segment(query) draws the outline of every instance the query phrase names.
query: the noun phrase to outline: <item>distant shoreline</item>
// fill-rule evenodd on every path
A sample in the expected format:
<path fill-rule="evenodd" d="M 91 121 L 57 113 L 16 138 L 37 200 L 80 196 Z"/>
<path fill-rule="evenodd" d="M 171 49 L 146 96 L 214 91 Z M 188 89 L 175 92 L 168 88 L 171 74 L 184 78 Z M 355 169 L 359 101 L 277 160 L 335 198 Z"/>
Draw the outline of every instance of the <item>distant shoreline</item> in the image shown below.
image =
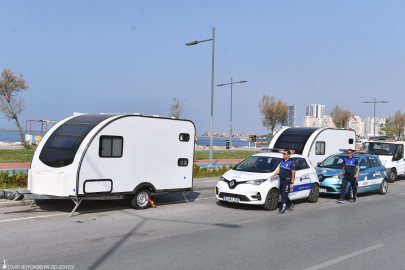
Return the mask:
<path fill-rule="evenodd" d="M 20 131 L 17 129 L 10 129 L 0 128 L 0 131 Z"/>

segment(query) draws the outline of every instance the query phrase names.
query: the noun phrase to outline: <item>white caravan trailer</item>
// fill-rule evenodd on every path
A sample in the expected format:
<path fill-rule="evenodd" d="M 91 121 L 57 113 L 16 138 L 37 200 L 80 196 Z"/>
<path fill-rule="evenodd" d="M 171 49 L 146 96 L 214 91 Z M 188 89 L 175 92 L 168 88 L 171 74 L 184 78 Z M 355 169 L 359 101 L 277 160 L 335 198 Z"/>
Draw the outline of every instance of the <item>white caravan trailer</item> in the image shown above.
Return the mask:
<path fill-rule="evenodd" d="M 323 128 L 301 127 L 285 127 L 276 133 L 269 145 L 269 148 L 286 149 L 294 149 L 296 154 L 300 154 L 308 157 L 313 166 L 317 166 L 317 164 L 333 154 L 340 152 L 340 149 L 351 149 L 355 150 L 356 135 L 354 130 L 344 129 Z"/>
<path fill-rule="evenodd" d="M 169 192 L 182 192 L 185 199 L 185 192 L 192 191 L 195 127 L 192 121 L 136 114 L 76 114 L 59 122 L 48 131 L 39 144 L 34 154 L 28 176 L 28 193 L 24 197 L 37 199 L 58 198 L 71 198 L 76 205 L 71 214 L 73 214 L 83 199 L 115 199 L 130 198 L 132 206 L 137 209 L 147 208 L 150 194 Z"/>

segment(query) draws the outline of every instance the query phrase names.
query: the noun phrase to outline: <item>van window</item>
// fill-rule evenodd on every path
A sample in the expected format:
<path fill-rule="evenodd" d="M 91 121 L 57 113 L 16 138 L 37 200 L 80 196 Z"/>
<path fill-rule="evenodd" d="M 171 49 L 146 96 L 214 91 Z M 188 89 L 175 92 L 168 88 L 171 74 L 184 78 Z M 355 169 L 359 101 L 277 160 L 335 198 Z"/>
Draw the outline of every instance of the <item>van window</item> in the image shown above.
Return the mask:
<path fill-rule="evenodd" d="M 325 142 L 319 141 L 317 141 L 315 145 L 316 149 L 315 147 L 315 154 L 318 155 L 325 155 Z"/>
<path fill-rule="evenodd" d="M 354 140 L 353 139 L 349 139 L 349 144 L 353 144 L 354 142 Z"/>
<path fill-rule="evenodd" d="M 305 159 L 303 158 L 294 158 L 295 166 L 296 171 L 304 169 L 308 169 L 309 167 L 309 166 Z"/>
<path fill-rule="evenodd" d="M 100 138 L 99 151 L 99 156 L 102 157 L 122 157 L 123 153 L 123 137 L 119 136 L 101 136 Z"/>

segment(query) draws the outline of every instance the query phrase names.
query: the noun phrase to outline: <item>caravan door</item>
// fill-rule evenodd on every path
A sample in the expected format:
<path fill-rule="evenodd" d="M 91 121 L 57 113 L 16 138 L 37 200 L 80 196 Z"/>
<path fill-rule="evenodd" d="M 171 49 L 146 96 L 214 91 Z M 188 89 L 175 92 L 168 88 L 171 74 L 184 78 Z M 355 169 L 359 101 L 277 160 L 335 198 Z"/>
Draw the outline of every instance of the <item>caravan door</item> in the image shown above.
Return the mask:
<path fill-rule="evenodd" d="M 296 178 L 295 176 L 293 191 L 292 191 L 290 199 L 296 199 L 305 198 L 309 196 L 310 189 L 311 189 L 313 184 L 316 180 L 316 173 L 314 173 L 314 171 L 310 166 L 305 158 L 299 158 L 297 157 L 293 159 L 295 163 L 296 171 Z"/>

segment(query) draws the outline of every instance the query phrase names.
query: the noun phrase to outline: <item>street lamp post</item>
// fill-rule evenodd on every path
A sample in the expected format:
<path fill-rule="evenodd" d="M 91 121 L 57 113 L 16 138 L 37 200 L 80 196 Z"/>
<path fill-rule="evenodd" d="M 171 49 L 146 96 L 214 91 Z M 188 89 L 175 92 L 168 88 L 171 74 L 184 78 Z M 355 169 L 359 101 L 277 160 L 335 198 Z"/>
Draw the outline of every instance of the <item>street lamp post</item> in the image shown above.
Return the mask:
<path fill-rule="evenodd" d="M 376 138 L 375 134 L 376 128 L 376 103 L 388 103 L 388 101 L 376 101 L 376 98 L 374 98 L 374 101 L 365 101 L 361 103 L 374 103 L 374 139 Z"/>
<path fill-rule="evenodd" d="M 245 81 L 233 82 L 233 78 L 231 76 L 231 83 L 222 84 L 216 85 L 218 86 L 231 85 L 231 99 L 230 116 L 230 149 L 232 149 L 232 85 L 238 83 L 244 83 L 248 81 Z"/>
<path fill-rule="evenodd" d="M 211 115 L 210 134 L 210 144 L 209 159 L 209 163 L 207 167 L 208 169 L 212 169 L 214 168 L 213 161 L 213 109 L 214 89 L 214 59 L 215 39 L 215 28 L 212 28 L 212 39 L 208 39 L 199 41 L 195 41 L 188 43 L 186 43 L 187 46 L 198 45 L 196 44 L 208 41 L 212 41 L 212 64 L 211 85 Z"/>

